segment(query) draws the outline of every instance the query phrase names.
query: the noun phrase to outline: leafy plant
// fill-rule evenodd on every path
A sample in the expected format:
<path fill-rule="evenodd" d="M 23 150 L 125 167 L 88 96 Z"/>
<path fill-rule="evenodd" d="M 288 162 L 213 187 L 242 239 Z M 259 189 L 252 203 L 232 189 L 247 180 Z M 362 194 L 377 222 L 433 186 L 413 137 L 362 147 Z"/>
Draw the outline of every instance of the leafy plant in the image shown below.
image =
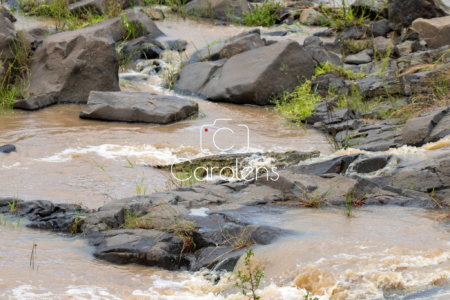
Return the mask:
<path fill-rule="evenodd" d="M 234 285 L 242 290 L 242 294 L 246 296 L 250 299 L 257 300 L 262 298 L 255 293 L 261 283 L 261 279 L 264 277 L 264 273 L 260 269 L 256 269 L 252 270 L 251 267 L 251 258 L 254 254 L 253 249 L 245 250 L 246 255 L 245 260 L 245 268 L 248 274 L 241 271 L 237 271 L 238 281 Z"/>
<path fill-rule="evenodd" d="M 279 19 L 278 13 L 282 8 L 282 4 L 279 2 L 274 2 L 267 0 L 260 6 L 255 6 L 252 12 L 248 13 L 244 13 L 244 24 L 248 26 L 264 26 L 266 27 L 274 25 Z"/>
<path fill-rule="evenodd" d="M 322 100 L 320 96 L 312 91 L 311 85 L 311 81 L 307 80 L 304 83 L 296 87 L 292 93 L 285 91 L 281 97 L 277 100 L 271 102 L 275 104 L 275 110 L 283 117 L 294 122 L 298 122 L 300 123 L 302 119 L 312 114 L 316 103 Z"/>
<path fill-rule="evenodd" d="M 310 293 L 308 290 L 307 293 L 304 297 L 303 295 L 304 300 L 319 300 L 319 298 L 317 297 L 312 298 L 310 295 Z"/>

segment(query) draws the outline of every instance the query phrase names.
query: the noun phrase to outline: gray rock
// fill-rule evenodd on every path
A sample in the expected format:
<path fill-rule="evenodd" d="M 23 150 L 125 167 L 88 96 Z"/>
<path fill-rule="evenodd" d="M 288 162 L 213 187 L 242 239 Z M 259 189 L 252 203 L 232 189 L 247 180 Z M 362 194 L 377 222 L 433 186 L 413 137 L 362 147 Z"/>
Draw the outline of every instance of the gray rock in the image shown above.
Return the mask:
<path fill-rule="evenodd" d="M 163 45 L 158 41 L 147 36 L 143 36 L 138 38 L 137 38 L 127 42 L 121 45 L 119 52 L 121 59 L 129 60 L 146 59 L 151 59 L 158 58 L 162 53 L 165 49 Z"/>
<path fill-rule="evenodd" d="M 314 73 L 314 61 L 296 41 L 282 42 L 248 51 L 233 56 L 227 60 L 222 60 L 218 62 L 206 62 L 190 64 L 182 69 L 174 86 L 174 91 L 185 93 L 194 93 L 212 101 L 245 104 L 268 105 L 270 100 L 286 91 L 292 91 L 303 78 L 311 78 Z"/>
<path fill-rule="evenodd" d="M 383 20 L 379 20 L 372 23 L 368 29 L 368 32 L 369 36 L 377 37 L 381 36 L 386 37 L 387 34 L 392 31 L 390 27 L 389 26 L 389 21 L 386 19 L 381 19 Z"/>
<path fill-rule="evenodd" d="M 14 49 L 14 44 L 17 43 L 16 37 L 16 33 L 15 28 L 12 22 L 2 14 L 0 14 L 0 61 L 5 62 L 7 64 L 11 63 L 14 59 L 14 55 L 11 49 Z"/>
<path fill-rule="evenodd" d="M 29 110 L 34 110 L 58 103 L 86 103 L 90 91 L 120 91 L 118 79 L 118 71 L 119 67 L 118 58 L 114 43 L 111 38 L 111 32 L 106 28 L 86 28 L 52 35 L 44 39 L 42 46 L 38 48 L 32 57 L 30 67 L 31 74 L 29 92 L 29 98 L 15 102 L 13 107 Z"/>
<path fill-rule="evenodd" d="M 233 56 L 244 52 L 262 47 L 266 45 L 265 41 L 260 37 L 260 32 L 258 28 L 257 30 L 253 30 L 242 33 L 223 42 L 223 43 L 210 46 L 204 49 L 200 49 L 193 54 L 188 63 L 193 63 L 205 61 L 214 61 L 232 57 Z"/>
<path fill-rule="evenodd" d="M 344 60 L 345 63 L 349 64 L 353 64 L 357 65 L 369 63 L 372 61 L 371 57 L 364 51 L 363 51 L 356 54 L 347 56 Z"/>
<path fill-rule="evenodd" d="M 0 13 L 5 17 L 8 19 L 9 19 L 9 21 L 13 23 L 17 21 L 17 20 L 13 14 L 4 6 L 2 5 L 0 8 Z"/>
<path fill-rule="evenodd" d="M 356 84 L 361 94 L 371 97 L 377 97 L 392 94 L 396 94 L 400 93 L 400 83 L 394 78 L 373 78 L 367 77 L 357 81 Z"/>
<path fill-rule="evenodd" d="M 323 43 L 319 37 L 315 36 L 309 36 L 305 38 L 303 45 L 303 47 L 314 46 L 322 46 L 323 44 Z"/>
<path fill-rule="evenodd" d="M 306 47 L 305 48 L 306 52 L 313 58 L 316 64 L 320 64 L 318 63 L 324 64 L 328 62 L 334 65 L 338 66 L 342 66 L 343 64 L 340 55 L 337 54 L 333 52 L 327 50 L 319 46 L 310 45 Z"/>
<path fill-rule="evenodd" d="M 408 41 L 408 40 L 404 42 L 395 46 L 395 53 L 399 56 L 404 56 L 410 54 L 413 50 L 414 41 Z"/>
<path fill-rule="evenodd" d="M 160 95 L 142 92 L 91 92 L 88 101 L 86 109 L 80 113 L 80 118 L 104 120 L 107 121 L 136 122 L 165 124 L 182 120 L 189 116 L 198 112 L 198 104 L 182 98 L 171 96 Z"/>
<path fill-rule="evenodd" d="M 375 51 L 381 54 L 385 54 L 387 53 L 389 49 L 393 49 L 394 46 L 392 41 L 389 39 L 382 36 L 378 36 L 380 37 L 377 37 L 373 40 L 374 50 Z"/>
<path fill-rule="evenodd" d="M 421 146 L 427 142 L 436 141 L 442 137 L 446 135 L 449 130 L 448 126 L 450 125 L 449 120 L 450 117 L 447 115 L 450 110 L 449 107 L 440 107 L 427 112 L 421 114 L 416 118 L 408 120 L 405 125 L 402 134 L 402 139 L 404 144 L 414 146 Z M 444 123 L 440 124 L 441 119 Z"/>
<path fill-rule="evenodd" d="M 422 72 L 404 75 L 399 77 L 401 91 L 403 95 L 408 96 L 412 95 L 414 93 L 422 93 L 424 94 L 432 92 L 433 87 L 429 85 L 429 80 L 435 77 L 440 75 L 444 71 L 450 68 L 450 64 L 448 63 L 440 67 L 431 71 Z"/>
<path fill-rule="evenodd" d="M 16 147 L 13 145 L 3 145 L 5 146 L 0 146 L 0 153 L 7 153 L 16 152 Z"/>

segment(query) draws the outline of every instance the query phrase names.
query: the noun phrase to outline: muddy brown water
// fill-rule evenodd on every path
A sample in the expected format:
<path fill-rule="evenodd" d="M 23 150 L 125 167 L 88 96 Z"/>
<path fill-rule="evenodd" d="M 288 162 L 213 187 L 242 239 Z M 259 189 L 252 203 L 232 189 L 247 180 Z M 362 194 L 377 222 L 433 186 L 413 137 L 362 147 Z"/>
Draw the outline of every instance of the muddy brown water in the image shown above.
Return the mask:
<path fill-rule="evenodd" d="M 205 126 L 212 132 L 224 127 L 223 123 L 212 124 L 218 119 L 233 119 L 224 123 L 236 133 L 218 135 L 218 145 L 224 148 L 234 144 L 236 151 L 242 151 L 249 136 L 249 151 L 319 150 L 325 155 L 317 160 L 361 151 L 351 149 L 332 154 L 326 137 L 317 131 L 304 129 L 284 123 L 271 108 L 214 103 L 190 97 L 198 104 L 205 117 L 167 125 L 130 124 L 82 120 L 77 117 L 84 106 L 72 105 L 58 105 L 35 112 L 17 111 L 3 113 L 0 117 L 0 145 L 9 143 L 17 146 L 18 152 L 0 156 L 0 196 L 18 195 L 23 200 L 46 199 L 56 202 L 81 203 L 94 209 L 107 202 L 136 194 L 135 170 L 124 168 L 130 160 L 147 179 L 148 192 L 165 189 L 168 172 L 152 169 L 143 165 L 170 162 L 177 158 L 202 156 L 202 147 L 208 153 L 218 153 L 208 136 L 200 147 L 200 137 Z M 301 209 L 261 220 L 265 224 L 300 231 L 300 235 L 283 239 L 275 244 L 255 249 L 254 265 L 263 270 L 266 276 L 258 293 L 265 299 L 301 299 L 307 289 L 320 299 L 403 299 L 403 295 L 415 292 L 419 295 L 415 299 L 450 299 L 449 281 L 450 277 L 449 224 L 436 222 L 437 213 L 423 210 L 392 207 L 381 208 L 355 209 L 355 218 L 346 218 L 341 211 L 330 208 L 318 210 Z M 96 260 L 92 255 L 94 250 L 83 239 L 48 232 L 28 229 L 23 225 L 15 229 L 12 222 L 0 227 L 0 299 L 246 299 L 232 287 L 236 280 L 232 273 L 222 274 L 217 285 L 207 280 L 204 273 L 172 272 L 134 265 L 120 266 Z M 168 35 L 164 39 L 184 38 L 189 41 L 188 53 L 219 38 L 224 39 L 247 29 L 239 26 L 218 27 L 208 21 L 200 22 L 171 19 L 157 24 Z M 408 147 L 388 153 L 418 159 L 440 148 L 450 146 L 450 141 L 446 141 L 423 148 Z M 50 25 L 49 21 L 20 17 L 16 26 Z M 155 78 L 153 86 L 138 84 L 139 90 L 160 93 L 169 93 L 155 85 L 161 80 Z M 30 268 L 30 256 L 33 243 L 37 243 L 37 255 L 34 269 Z M 298 34 L 287 37 L 301 42 L 308 34 Z M 239 124 L 248 126 L 248 133 Z M 430 294 L 419 294 L 428 290 Z M 129 87 L 124 90 L 137 90 Z"/>

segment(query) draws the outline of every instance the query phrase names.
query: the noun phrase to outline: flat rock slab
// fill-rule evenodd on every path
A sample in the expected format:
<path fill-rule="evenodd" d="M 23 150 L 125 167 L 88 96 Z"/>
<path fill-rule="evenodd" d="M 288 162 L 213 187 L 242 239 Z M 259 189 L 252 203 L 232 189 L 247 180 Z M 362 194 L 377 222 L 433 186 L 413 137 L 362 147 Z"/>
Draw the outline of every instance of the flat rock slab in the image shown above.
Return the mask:
<path fill-rule="evenodd" d="M 178 97 L 172 96 L 161 95 L 143 92 L 91 92 L 89 96 L 88 103 L 86 109 L 80 113 L 80 118 L 104 120 L 106 121 L 135 122 L 165 124 L 182 120 L 198 112 L 198 104 L 192 101 Z"/>

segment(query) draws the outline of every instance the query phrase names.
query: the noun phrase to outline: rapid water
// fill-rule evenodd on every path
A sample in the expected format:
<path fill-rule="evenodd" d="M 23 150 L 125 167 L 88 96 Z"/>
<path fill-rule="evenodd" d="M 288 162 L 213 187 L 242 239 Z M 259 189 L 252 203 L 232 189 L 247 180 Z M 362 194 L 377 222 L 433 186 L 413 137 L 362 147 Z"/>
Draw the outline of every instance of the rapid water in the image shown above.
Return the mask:
<path fill-rule="evenodd" d="M 91 208 L 96 208 L 109 201 L 135 195 L 136 179 L 145 175 L 148 193 L 166 188 L 169 173 L 144 166 L 171 162 L 175 159 L 203 156 L 200 140 L 202 126 L 218 129 L 220 124 L 212 126 L 217 119 L 233 119 L 226 126 L 248 125 L 250 151 L 321 150 L 322 156 L 317 161 L 340 155 L 363 152 L 355 149 L 331 153 L 328 137 L 317 131 L 298 127 L 281 120 L 272 108 L 215 103 L 193 98 L 189 99 L 198 103 L 204 117 L 166 125 L 131 124 L 82 120 L 77 117 L 85 106 L 69 105 L 58 105 L 35 112 L 9 111 L 0 116 L 0 144 L 15 144 L 19 152 L 0 156 L 0 196 L 18 195 L 23 200 L 47 199 L 55 202 L 80 203 Z M 265 299 L 301 299 L 307 289 L 320 299 L 403 299 L 404 295 L 415 292 L 419 296 L 405 299 L 449 299 L 450 253 L 448 223 L 435 221 L 439 213 L 424 210 L 387 207 L 355 210 L 355 218 L 348 219 L 341 212 L 331 208 L 318 210 L 310 209 L 293 210 L 283 215 L 263 220 L 265 224 L 300 231 L 301 235 L 280 240 L 275 244 L 255 249 L 254 264 L 265 272 L 265 279 L 258 293 Z M 75 238 L 48 232 L 27 229 L 24 224 L 18 228 L 0 225 L 0 299 L 246 299 L 233 286 L 237 279 L 232 273 L 220 274 L 220 281 L 215 284 L 203 273 L 172 272 L 134 265 L 120 266 L 96 260 L 92 255 L 94 250 L 81 237 Z M 183 38 L 189 42 L 187 54 L 218 39 L 225 39 L 250 28 L 235 26 L 217 26 L 208 21 L 200 22 L 172 18 L 157 24 L 166 35 L 165 40 Z M 445 140 L 420 148 L 409 147 L 388 151 L 405 159 L 419 159 L 425 155 L 432 155 L 450 145 L 450 141 Z M 148 85 L 140 84 L 122 90 L 172 94 L 159 87 L 160 77 L 154 76 Z M 246 143 L 247 132 L 237 130 L 234 135 L 223 135 L 219 137 L 220 144 L 235 144 L 242 148 Z M 20 17 L 15 28 L 24 28 L 38 24 L 50 26 L 52 21 Z M 305 28 L 304 32 L 286 37 L 301 42 L 313 31 L 322 30 Z M 30 256 L 33 243 L 37 243 L 37 256 L 34 269 L 30 268 Z M 209 144 L 205 147 L 210 154 L 219 151 Z M 136 170 L 125 168 L 129 161 L 136 165 Z M 426 289 L 429 293 L 420 295 Z"/>

